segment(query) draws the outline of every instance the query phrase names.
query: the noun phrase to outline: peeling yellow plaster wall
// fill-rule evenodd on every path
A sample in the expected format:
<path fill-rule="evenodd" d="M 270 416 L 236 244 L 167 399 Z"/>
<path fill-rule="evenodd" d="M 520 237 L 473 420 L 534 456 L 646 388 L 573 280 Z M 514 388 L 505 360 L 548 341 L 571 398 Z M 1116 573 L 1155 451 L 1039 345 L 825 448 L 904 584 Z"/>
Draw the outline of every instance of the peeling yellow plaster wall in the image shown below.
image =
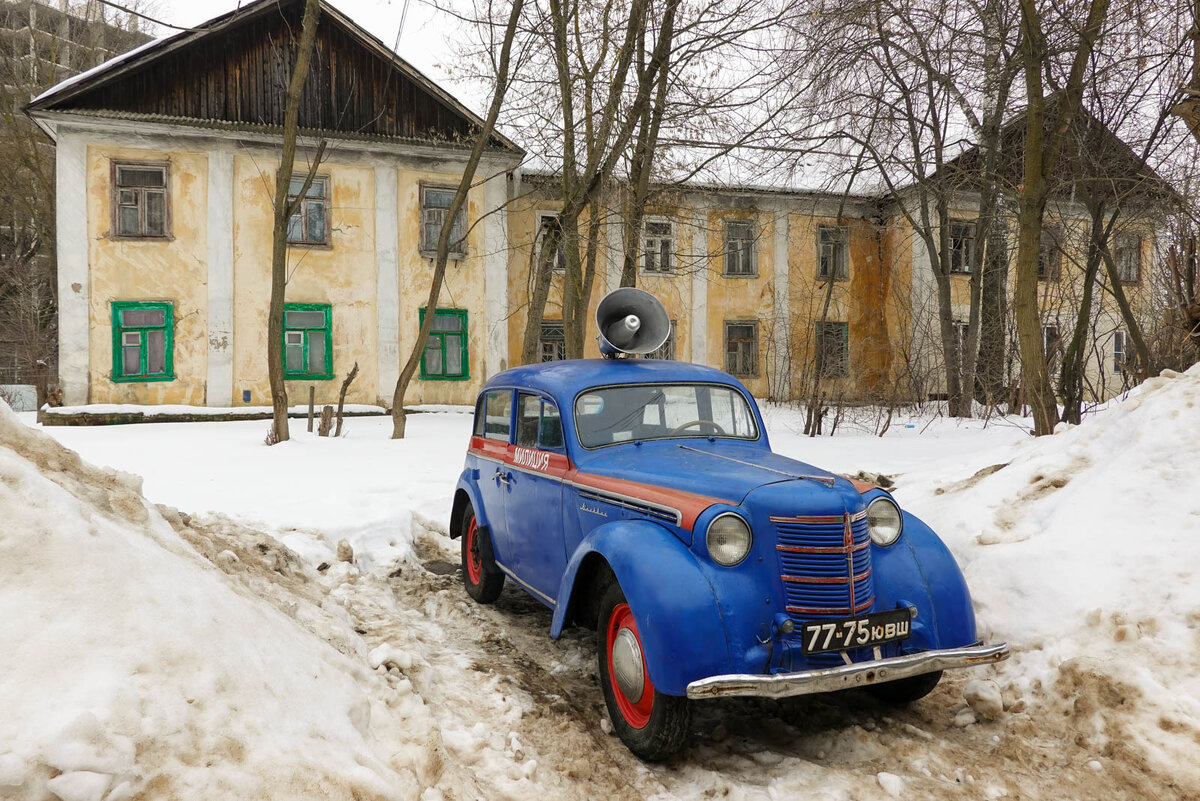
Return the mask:
<path fill-rule="evenodd" d="M 554 214 L 561 206 L 551 199 L 536 195 L 514 201 L 510 206 L 508 215 L 509 317 L 507 324 L 509 366 L 521 365 L 522 348 L 528 319 L 528 306 L 532 283 L 531 279 L 538 220 L 542 214 Z M 597 358 L 600 354 L 595 338 L 595 313 L 597 305 L 606 293 L 607 272 L 609 268 L 608 249 L 609 235 L 607 225 L 602 224 L 600 228 L 595 277 L 593 282 L 586 318 L 586 329 L 583 354 L 585 358 Z M 560 321 L 562 316 L 563 275 L 555 274 L 552 279 L 543 317 L 546 322 Z M 588 219 L 586 215 L 580 219 L 581 242 L 586 236 Z M 621 265 L 615 264 L 612 268 L 619 270 Z"/>
<path fill-rule="evenodd" d="M 168 404 L 204 405 L 207 364 L 207 253 L 206 214 L 208 175 L 207 155 L 200 153 L 157 151 L 91 145 L 87 151 L 87 205 L 90 278 L 90 334 L 89 401 L 95 403 Z M 111 303 L 115 301 L 171 301 L 174 305 L 174 381 L 116 383 L 111 380 L 113 365 Z M 110 236 L 112 199 L 111 160 L 170 162 L 169 193 L 172 238 L 166 239 L 115 239 Z"/>
<path fill-rule="evenodd" d="M 706 317 L 703 323 L 707 326 L 706 363 L 724 369 L 725 361 L 725 321 L 758 321 L 758 343 L 757 375 L 738 377 L 754 395 L 761 397 L 767 394 L 767 377 L 773 344 L 774 302 L 774 215 L 768 212 L 721 210 L 712 210 L 707 215 L 707 298 Z M 724 228 L 727 220 L 750 220 L 755 222 L 758 233 L 757 250 L 757 275 L 753 277 L 724 277 Z"/>
<path fill-rule="evenodd" d="M 326 303 L 332 305 L 333 380 L 292 380 L 286 383 L 290 405 L 307 403 L 309 385 L 316 386 L 316 404 L 336 403 L 341 381 L 357 360 L 360 371 L 347 396 L 348 403 L 376 403 L 378 392 L 374 186 L 373 168 L 326 162 L 318 172 L 331 178 L 331 247 L 289 247 L 287 303 Z M 266 347 L 280 344 L 266 342 L 270 287 L 274 181 L 279 160 L 239 154 L 234 160 L 234 390 L 236 405 L 243 405 L 243 391 L 250 390 L 249 406 L 270 404 Z"/>
<path fill-rule="evenodd" d="M 485 264 L 485 222 L 481 217 L 484 201 L 483 186 L 478 186 L 469 193 L 466 224 L 469 228 L 466 258 L 449 260 L 439 297 L 438 308 L 468 310 L 468 350 L 469 378 L 465 380 L 422 380 L 418 369 L 407 391 L 405 404 L 447 404 L 472 405 L 485 380 L 484 357 L 486 329 L 484 316 L 486 283 Z M 456 190 L 462 172 L 443 172 L 398 170 L 398 257 L 401 294 L 398 323 L 401 365 L 407 361 L 420 327 L 419 310 L 426 305 L 436 260 L 421 255 L 419 247 L 421 223 L 420 188 L 422 183 Z M 395 387 L 385 388 L 385 397 L 391 397 Z"/>

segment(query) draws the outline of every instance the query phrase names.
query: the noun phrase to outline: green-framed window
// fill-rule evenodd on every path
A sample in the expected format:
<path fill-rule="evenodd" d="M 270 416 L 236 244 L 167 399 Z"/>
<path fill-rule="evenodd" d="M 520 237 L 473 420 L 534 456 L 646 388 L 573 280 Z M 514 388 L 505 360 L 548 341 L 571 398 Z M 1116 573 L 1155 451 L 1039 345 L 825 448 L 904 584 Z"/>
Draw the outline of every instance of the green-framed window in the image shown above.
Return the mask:
<path fill-rule="evenodd" d="M 173 305 L 169 302 L 112 302 L 113 359 L 112 380 L 119 382 L 173 381 Z"/>
<path fill-rule="evenodd" d="M 288 303 L 284 309 L 283 336 L 284 375 L 289 379 L 329 380 L 333 378 L 332 357 L 332 314 L 330 304 L 310 304 Z"/>
<path fill-rule="evenodd" d="M 433 325 L 422 356 L 420 378 L 428 380 L 469 380 L 469 363 L 467 345 L 468 311 L 459 309 L 436 309 Z M 427 309 L 421 308 L 420 321 L 423 326 Z"/>

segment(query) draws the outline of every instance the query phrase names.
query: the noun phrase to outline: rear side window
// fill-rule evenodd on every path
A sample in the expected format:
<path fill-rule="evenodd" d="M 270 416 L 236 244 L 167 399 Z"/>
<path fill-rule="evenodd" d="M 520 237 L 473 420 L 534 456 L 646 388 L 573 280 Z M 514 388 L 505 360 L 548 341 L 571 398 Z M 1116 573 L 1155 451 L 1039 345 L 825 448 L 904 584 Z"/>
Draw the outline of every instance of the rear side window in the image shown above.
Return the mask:
<path fill-rule="evenodd" d="M 550 449 L 561 449 L 563 445 L 563 433 L 559 411 L 554 404 L 536 395 L 520 393 L 518 403 L 518 417 L 517 444 L 524 447 Z"/>
<path fill-rule="evenodd" d="M 506 442 L 510 441 L 512 410 L 512 398 L 513 394 L 511 390 L 496 390 L 484 394 L 477 407 L 474 434 L 489 439 Z"/>

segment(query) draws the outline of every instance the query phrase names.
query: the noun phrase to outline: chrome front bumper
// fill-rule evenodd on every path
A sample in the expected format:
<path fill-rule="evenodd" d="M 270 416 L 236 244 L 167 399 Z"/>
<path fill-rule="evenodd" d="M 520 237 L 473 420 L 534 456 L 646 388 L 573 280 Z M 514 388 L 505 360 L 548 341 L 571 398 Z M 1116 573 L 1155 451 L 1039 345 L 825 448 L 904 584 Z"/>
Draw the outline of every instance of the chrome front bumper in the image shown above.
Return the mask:
<path fill-rule="evenodd" d="M 975 645 L 952 649 L 926 651 L 920 653 L 823 669 L 780 674 L 734 674 L 714 676 L 692 682 L 687 686 L 687 697 L 693 699 L 738 696 L 780 698 L 860 687 L 941 670 L 969 667 L 1003 661 L 1010 655 L 1007 642 L 995 645 Z"/>

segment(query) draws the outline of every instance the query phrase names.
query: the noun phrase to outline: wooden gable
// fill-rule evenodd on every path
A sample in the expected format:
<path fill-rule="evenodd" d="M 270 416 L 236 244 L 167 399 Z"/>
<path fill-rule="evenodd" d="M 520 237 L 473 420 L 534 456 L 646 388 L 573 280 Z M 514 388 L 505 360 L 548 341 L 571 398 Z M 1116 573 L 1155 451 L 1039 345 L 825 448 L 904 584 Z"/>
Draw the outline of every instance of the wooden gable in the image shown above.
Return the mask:
<path fill-rule="evenodd" d="M 269 130 L 282 128 L 285 98 L 301 24 L 303 3 L 298 0 L 262 0 L 210 21 L 194 31 L 172 37 L 44 96 L 31 105 L 30 111 L 99 112 L 111 116 L 204 121 Z M 364 136 L 464 143 L 479 129 L 479 118 L 335 9 L 323 2 L 316 47 L 302 99 L 299 121 L 303 130 L 329 136 Z M 493 147 L 519 152 L 519 148 L 498 134 L 491 139 Z"/>

